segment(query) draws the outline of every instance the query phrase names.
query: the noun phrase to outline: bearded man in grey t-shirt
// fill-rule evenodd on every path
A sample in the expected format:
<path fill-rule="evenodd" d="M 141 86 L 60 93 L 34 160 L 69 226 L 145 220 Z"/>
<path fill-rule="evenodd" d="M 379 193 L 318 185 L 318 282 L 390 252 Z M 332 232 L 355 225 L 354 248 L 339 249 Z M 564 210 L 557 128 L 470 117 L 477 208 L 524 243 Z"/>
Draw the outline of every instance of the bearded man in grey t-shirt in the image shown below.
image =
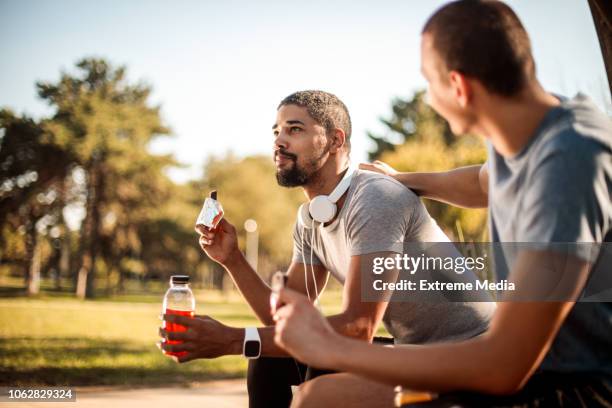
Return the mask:
<path fill-rule="evenodd" d="M 338 333 L 371 342 L 382 319 L 397 343 L 421 344 L 471 338 L 485 331 L 495 308 L 488 295 L 477 302 L 460 299 L 425 303 L 419 302 L 388 302 L 384 295 L 376 301 L 362 301 L 362 275 L 373 275 L 367 268 L 375 257 L 384 258 L 403 253 L 411 242 L 429 243 L 449 241 L 414 193 L 390 177 L 370 172 L 349 170 L 351 122 L 347 108 L 336 96 L 322 91 L 302 91 L 290 95 L 280 103 L 273 129 L 277 183 L 287 187 L 301 186 L 309 200 L 321 195 L 329 195 L 345 177 L 350 177 L 350 185 L 336 203 L 337 211 L 335 217 L 319 225 L 296 224 L 294 236 L 294 257 L 287 271 L 288 279 L 287 286 L 314 298 L 323 289 L 330 273 L 343 285 L 342 312 L 327 318 Z M 269 287 L 249 265 L 238 249 L 235 228 L 224 219 L 215 232 L 199 227 L 200 244 L 209 257 L 224 266 L 259 319 L 266 327 L 242 329 L 227 327 L 208 317 L 177 322 L 192 327 L 197 336 L 176 338 L 174 334 L 162 332 L 169 339 L 185 340 L 181 345 L 162 345 L 165 351 L 188 351 L 179 361 L 241 353 L 249 357 L 244 340 L 260 343 L 259 355 L 249 361 L 248 386 L 250 407 L 287 407 L 292 400 L 291 387 L 320 374 L 312 368 L 308 369 L 276 345 L 273 340 L 274 330 L 269 300 L 271 292 Z M 390 401 L 394 387 L 372 383 L 376 394 L 385 393 Z M 458 277 L 454 276 L 448 279 L 470 281 L 476 278 L 470 270 Z M 387 273 L 388 279 L 393 280 L 394 273 Z M 450 256 L 461 257 L 455 250 Z"/>

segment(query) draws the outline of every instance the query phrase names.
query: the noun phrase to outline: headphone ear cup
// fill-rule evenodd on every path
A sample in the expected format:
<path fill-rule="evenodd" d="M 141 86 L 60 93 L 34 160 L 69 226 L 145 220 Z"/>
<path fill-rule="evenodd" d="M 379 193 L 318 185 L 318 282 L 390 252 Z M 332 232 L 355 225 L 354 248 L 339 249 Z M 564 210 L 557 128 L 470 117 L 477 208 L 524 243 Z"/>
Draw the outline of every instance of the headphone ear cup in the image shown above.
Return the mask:
<path fill-rule="evenodd" d="M 313 221 L 309 211 L 309 203 L 304 203 L 299 207 L 297 216 L 298 222 L 301 228 L 311 229 L 312 225 L 312 221 Z"/>
<path fill-rule="evenodd" d="M 316 197 L 310 201 L 309 206 L 309 213 L 312 218 L 317 222 L 321 223 L 325 223 L 331 221 L 334 217 L 336 213 L 336 204 L 330 200 L 328 196 L 322 195 Z"/>

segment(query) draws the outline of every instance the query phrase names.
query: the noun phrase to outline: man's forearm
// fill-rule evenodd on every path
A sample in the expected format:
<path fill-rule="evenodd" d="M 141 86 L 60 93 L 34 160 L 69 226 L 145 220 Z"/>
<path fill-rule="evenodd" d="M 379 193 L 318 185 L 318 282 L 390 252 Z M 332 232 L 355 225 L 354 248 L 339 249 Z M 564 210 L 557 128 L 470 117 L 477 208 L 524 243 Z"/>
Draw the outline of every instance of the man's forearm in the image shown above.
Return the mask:
<path fill-rule="evenodd" d="M 222 266 L 227 270 L 235 284 L 259 319 L 265 325 L 274 325 L 271 314 L 269 301 L 271 292 L 269 287 L 253 269 L 239 250 Z"/>
<path fill-rule="evenodd" d="M 472 208 L 480 208 L 487 207 L 488 203 L 487 193 L 483 189 L 480 182 L 480 175 L 481 165 L 476 165 L 459 168 L 445 172 L 419 173 L 399 173 L 395 178 L 420 196 L 461 207 Z"/>
<path fill-rule="evenodd" d="M 466 390 L 496 394 L 505 393 L 511 391 L 507 376 L 509 374 L 504 367 L 511 364 L 502 351 L 497 350 L 486 337 L 482 336 L 464 342 L 422 346 L 414 345 L 387 347 L 373 345 L 347 338 L 338 338 L 334 340 L 332 350 L 326 351 L 330 356 L 328 367 L 357 374 L 374 380 L 392 385 L 402 385 L 409 389 L 436 392 L 445 392 L 457 390 Z"/>
<path fill-rule="evenodd" d="M 479 336 L 464 341 L 424 345 L 404 345 L 388 348 L 371 345 L 334 335 L 328 338 L 326 347 L 322 347 L 326 361 L 321 368 L 332 367 L 364 376 L 380 382 L 403 385 L 412 389 L 442 392 L 457 390 L 473 391 L 491 394 L 509 394 L 519 390 L 541 363 L 565 318 L 573 306 L 573 302 L 503 302 L 499 306 L 487 332 Z M 532 258 L 524 258 L 522 262 L 536 264 Z M 576 297 L 582 285 L 577 285 Z M 578 279 L 585 279 L 583 272 Z"/>
<path fill-rule="evenodd" d="M 355 319 L 345 314 L 339 314 L 327 317 L 329 322 L 336 332 L 344 336 L 350 337 L 357 340 L 364 340 L 364 343 L 371 341 L 375 329 L 374 325 L 369 323 L 366 317 Z M 288 353 L 278 346 L 274 341 L 274 326 L 267 326 L 258 328 L 262 348 L 261 352 L 262 356 L 271 357 L 287 357 Z"/>

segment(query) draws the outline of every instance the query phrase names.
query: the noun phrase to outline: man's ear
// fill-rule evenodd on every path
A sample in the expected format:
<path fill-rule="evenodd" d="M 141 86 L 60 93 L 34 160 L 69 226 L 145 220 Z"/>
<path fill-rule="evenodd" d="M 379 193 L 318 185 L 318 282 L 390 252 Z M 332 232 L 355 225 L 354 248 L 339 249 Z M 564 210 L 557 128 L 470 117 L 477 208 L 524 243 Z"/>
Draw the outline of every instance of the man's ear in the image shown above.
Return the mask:
<path fill-rule="evenodd" d="M 471 101 L 472 97 L 472 88 L 470 83 L 466 76 L 462 74 L 457 71 L 449 71 L 449 77 L 450 83 L 453 90 L 453 93 L 459 106 L 462 108 L 466 108 Z"/>
<path fill-rule="evenodd" d="M 345 146 L 346 140 L 346 136 L 345 132 L 341 129 L 340 128 L 336 128 L 331 132 L 332 142 L 332 143 L 330 151 L 334 153 L 335 153 L 339 150 L 344 146 Z"/>

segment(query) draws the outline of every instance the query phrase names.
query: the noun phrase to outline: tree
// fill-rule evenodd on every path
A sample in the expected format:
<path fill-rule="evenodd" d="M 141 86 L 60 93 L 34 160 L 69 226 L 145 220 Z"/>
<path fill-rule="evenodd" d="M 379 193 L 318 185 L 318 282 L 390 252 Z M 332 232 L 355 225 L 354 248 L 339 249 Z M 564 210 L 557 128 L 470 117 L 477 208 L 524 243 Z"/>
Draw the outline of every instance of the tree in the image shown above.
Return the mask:
<path fill-rule="evenodd" d="M 171 274 L 186 274 L 194 277 L 194 284 L 201 282 L 201 279 L 195 279 L 206 260 L 197 242 L 197 234 L 194 230 L 196 218 L 200 210 L 201 206 L 199 190 L 196 190 L 194 181 L 184 185 L 171 185 L 167 192 L 168 198 L 158 205 L 154 210 L 149 212 L 147 220 L 138 224 L 137 233 L 142 243 L 141 250 L 141 259 L 146 261 L 142 268 L 147 277 L 167 280 Z M 131 274 L 138 273 L 132 270 Z"/>
<path fill-rule="evenodd" d="M 18 239 L 19 234 L 13 233 L 21 227 L 24 238 L 23 252 L 21 256 L 24 260 L 24 272 L 28 294 L 38 294 L 42 262 L 38 227 L 43 227 L 40 222 L 45 216 L 49 217 L 58 212 L 58 199 L 63 189 L 63 181 L 69 169 L 72 159 L 69 154 L 54 144 L 53 136 L 46 132 L 40 124 L 25 116 L 19 117 L 8 110 L 1 110 L 0 115 L 0 128 L 1 132 L 0 147 L 0 226 L 7 227 L 14 232 L 5 231 L 0 237 L 2 247 L 6 249 L 15 246 L 5 241 Z"/>
<path fill-rule="evenodd" d="M 382 118 L 378 119 L 388 128 L 386 135 L 376 135 L 370 132 L 368 134 L 369 138 L 376 144 L 376 148 L 369 153 L 370 160 L 374 160 L 380 157 L 385 153 L 395 151 L 397 147 L 409 141 L 414 140 L 421 142 L 436 142 L 451 146 L 456 141 L 450 129 L 447 122 L 434 111 L 425 101 L 426 91 L 417 91 L 410 100 L 406 100 L 398 98 L 392 101 L 392 115 L 390 119 Z M 396 144 L 389 141 L 392 136 L 399 136 L 400 142 Z"/>
<path fill-rule="evenodd" d="M 84 184 L 86 192 L 85 216 L 81 229 L 80 265 L 76 290 L 78 297 L 93 297 L 93 283 L 98 259 L 101 249 L 102 225 L 116 193 L 120 189 L 135 163 L 141 163 L 155 158 L 147 150 L 148 143 L 157 136 L 170 133 L 162 123 L 158 107 L 149 106 L 148 99 L 152 88 L 142 84 L 131 85 L 126 83 L 125 67 L 114 68 L 103 59 L 83 59 L 76 64 L 78 70 L 75 75 L 63 73 L 58 83 L 37 83 L 39 96 L 56 109 L 54 116 L 43 122 L 44 130 L 52 135 L 57 146 L 71 155 L 76 165 L 83 169 L 85 176 Z"/>
<path fill-rule="evenodd" d="M 458 137 L 453 135 L 447 122 L 425 103 L 425 91 L 418 91 L 409 100 L 397 99 L 392 102 L 392 115 L 390 119 L 381 118 L 381 122 L 389 129 L 385 135 L 370 134 L 370 138 L 376 143 L 376 147 L 370 154 L 370 160 L 378 159 L 388 163 L 400 171 L 441 171 L 468 165 L 485 163 L 486 159 L 486 151 L 483 141 L 476 137 L 467 135 Z M 459 240 L 482 240 L 486 231 L 486 214 L 485 210 L 462 209 L 437 202 L 424 200 L 429 212 L 447 234 Z M 398 145 L 389 142 L 390 136 L 398 136 L 401 141 Z"/>
<path fill-rule="evenodd" d="M 165 168 L 177 164 L 170 156 L 150 156 L 128 162 L 120 173 L 111 173 L 108 178 L 108 183 L 115 186 L 107 195 L 107 202 L 104 206 L 105 215 L 101 229 L 101 249 L 106 265 L 107 275 L 117 272 L 119 290 L 123 290 L 125 281 L 128 276 L 136 276 L 143 279 L 149 276 L 166 276 L 168 272 L 176 274 L 188 269 L 185 260 L 191 258 L 181 251 L 185 250 L 184 240 L 187 233 L 194 234 L 192 225 L 187 225 L 172 217 L 172 208 L 181 207 L 184 202 L 181 186 L 174 185 L 163 172 Z M 173 248 L 164 244 L 178 238 L 179 243 Z M 164 260 L 175 264 L 159 268 L 159 262 Z M 161 222 L 167 228 L 157 229 Z M 197 212 L 197 208 L 192 208 L 191 213 Z M 152 250 L 156 247 L 159 251 Z M 182 209 L 177 213 L 183 213 Z"/>

